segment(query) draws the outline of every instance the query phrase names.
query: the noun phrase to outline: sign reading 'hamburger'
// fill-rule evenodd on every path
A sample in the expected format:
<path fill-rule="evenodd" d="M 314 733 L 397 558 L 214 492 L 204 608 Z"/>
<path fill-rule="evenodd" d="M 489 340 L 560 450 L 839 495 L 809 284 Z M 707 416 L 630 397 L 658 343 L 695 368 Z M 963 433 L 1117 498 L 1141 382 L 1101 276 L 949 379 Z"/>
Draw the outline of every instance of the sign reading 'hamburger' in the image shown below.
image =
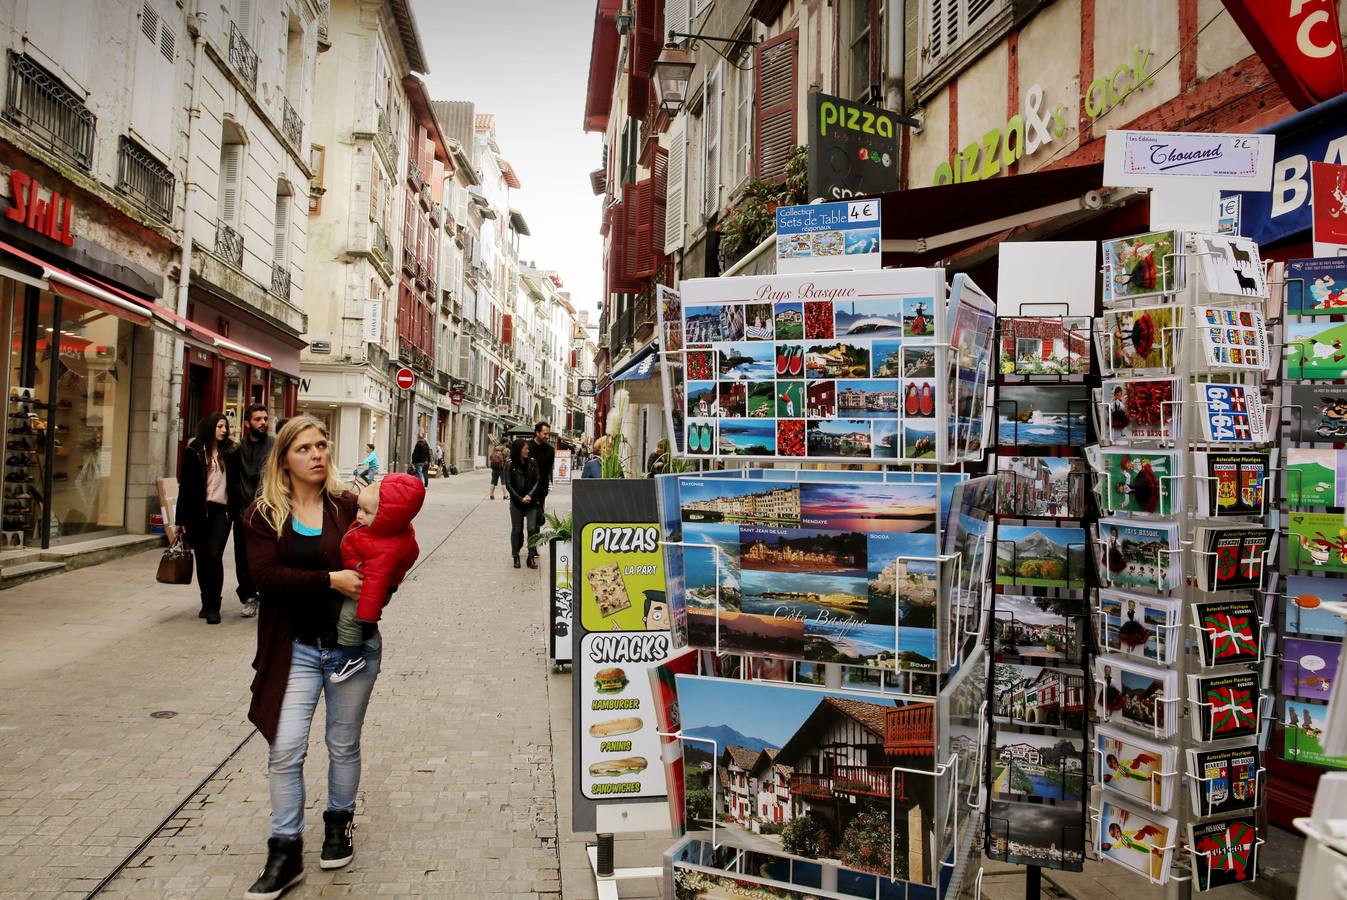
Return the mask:
<path fill-rule="evenodd" d="M 581 696 L 580 723 L 580 792 L 589 799 L 663 796 L 667 792 L 648 670 L 662 663 L 672 651 L 658 526 L 641 523 L 589 523 L 581 529 L 580 621 L 583 627 L 578 670 Z"/>

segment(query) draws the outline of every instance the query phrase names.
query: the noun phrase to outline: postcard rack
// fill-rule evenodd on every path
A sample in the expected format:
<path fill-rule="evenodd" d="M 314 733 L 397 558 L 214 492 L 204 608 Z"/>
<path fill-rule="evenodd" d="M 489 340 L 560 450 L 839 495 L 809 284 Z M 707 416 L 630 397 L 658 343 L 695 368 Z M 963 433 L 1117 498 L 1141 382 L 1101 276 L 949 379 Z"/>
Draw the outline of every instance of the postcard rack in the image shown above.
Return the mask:
<path fill-rule="evenodd" d="M 1273 714 L 1269 658 L 1273 637 L 1269 581 L 1278 548 L 1267 502 L 1275 488 L 1276 432 L 1269 432 L 1262 402 L 1266 374 L 1279 353 L 1270 338 L 1266 278 L 1253 243 L 1241 238 L 1168 231 L 1105 243 L 1106 303 L 1094 337 L 1104 374 L 1094 407 L 1100 445 L 1090 451 L 1095 495 L 1104 516 L 1094 533 L 1099 589 L 1093 611 L 1100 655 L 1094 659 L 1092 769 L 1089 818 L 1094 853 L 1157 885 L 1171 883 L 1180 895 L 1254 879 L 1265 827 L 1263 750 Z M 1111 280 L 1110 262 L 1135 259 L 1141 246 L 1163 248 L 1154 290 L 1127 296 L 1130 285 Z"/>

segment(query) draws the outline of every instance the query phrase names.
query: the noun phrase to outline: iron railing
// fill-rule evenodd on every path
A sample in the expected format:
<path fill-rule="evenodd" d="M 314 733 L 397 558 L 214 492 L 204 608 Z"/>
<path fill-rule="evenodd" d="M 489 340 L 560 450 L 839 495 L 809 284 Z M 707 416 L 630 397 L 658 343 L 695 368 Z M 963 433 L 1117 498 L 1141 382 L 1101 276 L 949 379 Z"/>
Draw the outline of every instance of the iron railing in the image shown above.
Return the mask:
<path fill-rule="evenodd" d="M 281 263 L 274 263 L 271 278 L 271 292 L 281 298 L 286 300 L 290 299 L 291 278 L 288 266 Z"/>
<path fill-rule="evenodd" d="M 303 134 L 303 124 L 298 114 L 287 98 L 282 97 L 282 130 L 286 138 L 296 150 L 301 149 Z"/>
<path fill-rule="evenodd" d="M 91 166 L 97 118 L 86 106 L 81 98 L 29 57 L 10 51 L 8 79 L 4 117 L 24 131 L 26 136 L 87 171 Z"/>
<path fill-rule="evenodd" d="M 251 90 L 255 91 L 257 86 L 258 59 L 255 52 L 236 24 L 231 19 L 230 26 L 228 56 L 230 65 Z"/>
<path fill-rule="evenodd" d="M 417 262 L 416 263 L 415 253 L 404 244 L 402 251 L 402 267 L 405 272 L 410 275 L 415 275 Z"/>
<path fill-rule="evenodd" d="M 423 178 L 420 168 L 416 162 L 409 160 L 408 167 L 408 180 L 415 191 L 419 193 L 423 184 Z"/>
<path fill-rule="evenodd" d="M 117 189 L 156 218 L 166 222 L 171 220 L 175 180 L 170 170 L 131 138 L 124 135 L 119 138 Z"/>
<path fill-rule="evenodd" d="M 244 244 L 242 235 L 226 222 L 219 220 L 217 224 L 215 243 L 215 254 L 236 268 L 242 269 Z"/>
<path fill-rule="evenodd" d="M 426 266 L 423 262 L 417 261 L 416 268 L 415 281 L 418 286 L 425 287 L 427 281 L 428 271 Z"/>
<path fill-rule="evenodd" d="M 385 231 L 378 222 L 372 223 L 371 240 L 371 250 L 373 254 L 381 258 L 384 263 L 388 265 L 391 255 L 391 249 Z"/>
<path fill-rule="evenodd" d="M 394 136 L 385 111 L 381 107 L 377 111 L 377 129 L 375 135 L 375 142 L 385 157 L 391 169 L 395 169 L 396 147 Z"/>

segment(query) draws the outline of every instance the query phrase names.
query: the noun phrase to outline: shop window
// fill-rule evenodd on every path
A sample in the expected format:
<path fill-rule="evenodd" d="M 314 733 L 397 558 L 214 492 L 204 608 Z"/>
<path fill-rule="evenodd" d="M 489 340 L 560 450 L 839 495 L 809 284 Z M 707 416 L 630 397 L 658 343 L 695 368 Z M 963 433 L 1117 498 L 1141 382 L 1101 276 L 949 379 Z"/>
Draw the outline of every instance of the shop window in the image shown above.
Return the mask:
<path fill-rule="evenodd" d="M 924 60 L 924 71 L 928 74 L 940 68 L 946 60 L 951 59 L 1003 13 L 1009 11 L 1011 6 L 1009 0 L 921 0 L 921 23 L 923 38 L 922 52 Z"/>

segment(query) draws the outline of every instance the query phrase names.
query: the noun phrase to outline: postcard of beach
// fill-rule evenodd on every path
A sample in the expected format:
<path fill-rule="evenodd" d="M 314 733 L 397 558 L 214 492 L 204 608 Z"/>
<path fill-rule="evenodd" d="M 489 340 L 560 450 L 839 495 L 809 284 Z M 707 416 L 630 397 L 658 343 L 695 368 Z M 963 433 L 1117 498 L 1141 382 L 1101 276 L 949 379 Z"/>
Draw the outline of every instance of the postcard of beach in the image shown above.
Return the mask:
<path fill-rule="evenodd" d="M 790 526 L 800 527 L 800 497 L 801 487 L 798 483 L 724 478 L 688 478 L 681 482 L 679 499 L 684 527 L 694 522 L 722 522 Z"/>
<path fill-rule="evenodd" d="M 816 457 L 846 457 L 867 458 L 871 456 L 873 437 L 869 420 L 843 419 L 809 420 L 806 431 L 808 455 Z"/>
<path fill-rule="evenodd" d="M 741 574 L 742 608 L 745 612 L 782 618 L 817 619 L 836 619 L 864 622 L 867 615 L 868 599 L 868 583 L 865 577 L 766 571 L 744 568 Z"/>
<path fill-rule="evenodd" d="M 1057 660 L 1078 660 L 1080 656 L 1080 614 L 1068 614 L 1063 607 L 1079 608 L 1078 602 L 1047 597 L 1034 597 L 1011 594 L 997 594 L 994 599 L 994 644 L 998 656 L 1009 659 L 1030 657 Z"/>
<path fill-rule="evenodd" d="M 1289 575 L 1287 579 L 1285 610 L 1286 630 L 1298 633 L 1340 638 L 1347 637 L 1347 620 L 1323 608 L 1322 604 L 1328 600 L 1347 604 L 1347 580 L 1320 576 Z"/>
<path fill-rule="evenodd" d="M 721 381 L 757 381 L 772 380 L 775 372 L 775 346 L 769 342 L 743 341 L 735 343 L 724 343 L 717 346 L 719 376 Z"/>
<path fill-rule="evenodd" d="M 902 337 L 904 333 L 903 304 L 900 298 L 874 298 L 855 300 L 838 300 L 834 302 L 835 335 L 839 337 L 864 337 L 887 338 Z"/>
<path fill-rule="evenodd" d="M 1082 801 L 1084 777 L 1083 739 L 1018 733 L 998 728 L 995 733 L 992 766 L 993 794 L 1031 796 L 1045 799 L 1078 802 Z"/>
<path fill-rule="evenodd" d="M 871 346 L 872 376 L 877 377 L 903 377 L 903 342 L 899 340 L 875 340 Z M 934 359 L 934 350 L 929 350 L 932 354 L 932 367 Z"/>
<path fill-rule="evenodd" d="M 720 585 L 723 605 L 732 591 L 737 592 L 740 563 L 740 526 L 726 523 L 684 522 L 682 528 L 684 574 L 689 603 L 713 606 L 717 581 Z"/>
<path fill-rule="evenodd" d="M 769 457 L 775 455 L 776 437 L 776 422 L 773 418 L 766 420 L 722 420 L 719 429 L 719 448 L 722 455 Z"/>
<path fill-rule="evenodd" d="M 937 553 L 937 536 L 933 533 L 889 532 L 871 532 L 867 537 L 868 574 L 870 602 L 866 617 L 870 624 L 896 625 L 898 584 L 900 559 L 932 559 Z M 933 636 L 936 622 L 936 613 L 932 607 L 924 621 L 916 613 L 915 594 L 910 588 L 904 598 L 908 601 L 909 625 L 931 628 Z"/>
<path fill-rule="evenodd" d="M 776 572 L 792 572 L 860 577 L 867 574 L 867 536 L 857 532 L 844 532 L 814 529 L 789 529 L 758 526 L 741 526 L 739 532 L 741 565 L 746 569 Z"/>
<path fill-rule="evenodd" d="M 717 800 L 689 811 L 689 834 L 708 837 L 714 818 L 717 842 L 775 855 L 792 855 L 777 828 L 762 827 L 767 824 L 787 824 L 796 816 L 809 815 L 826 833 L 826 847 L 841 847 L 850 827 L 864 827 L 867 815 L 923 823 L 909 835 L 896 835 L 893 852 L 903 855 L 899 871 L 912 881 L 931 881 L 935 874 L 924 836 L 935 820 L 935 779 L 908 775 L 902 799 L 889 797 L 894 765 L 933 771 L 935 754 L 934 707 L 931 703 L 881 695 L 757 681 L 742 681 L 677 674 L 676 680 L 689 793 L 705 790 Z M 723 785 L 760 773 L 795 802 L 772 800 L 768 808 L 754 804 L 735 804 Z M 829 851 L 810 861 L 889 874 L 889 859 L 881 852 L 871 864 L 843 863 Z M 887 753 L 872 740 L 891 724 L 909 738 L 900 755 Z M 826 770 L 813 768 L 826 753 L 835 761 Z M 828 735 L 853 733 L 858 737 L 838 743 Z M 834 797 L 855 798 L 856 802 L 837 802 Z M 859 751 L 866 745 L 864 766 Z"/>
<path fill-rule="evenodd" d="M 898 379 L 846 379 L 837 381 L 838 415 L 853 418 L 893 419 L 900 415 L 900 393 Z"/>
<path fill-rule="evenodd" d="M 1077 808 L 992 799 L 989 805 L 986 856 L 1014 864 L 1069 871 L 1079 871 L 1083 868 L 1085 832 L 1083 811 Z"/>
<path fill-rule="evenodd" d="M 839 484 L 806 482 L 800 485 L 800 513 L 802 522 L 808 527 L 865 532 L 936 532 L 939 485 L 932 483 L 875 483 Z"/>

